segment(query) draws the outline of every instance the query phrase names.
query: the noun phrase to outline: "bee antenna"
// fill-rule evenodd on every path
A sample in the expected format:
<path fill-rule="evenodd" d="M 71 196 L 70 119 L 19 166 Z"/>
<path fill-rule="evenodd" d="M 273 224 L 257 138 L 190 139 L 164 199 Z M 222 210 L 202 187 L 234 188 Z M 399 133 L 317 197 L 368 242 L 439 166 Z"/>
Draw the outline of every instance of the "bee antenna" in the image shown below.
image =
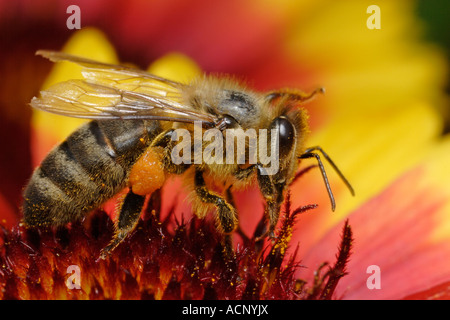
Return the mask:
<path fill-rule="evenodd" d="M 332 207 L 332 211 L 335 211 L 335 201 L 328 179 L 327 175 L 319 154 L 312 152 L 317 151 L 321 152 L 324 157 L 329 163 L 333 168 L 345 184 L 353 196 L 355 195 L 354 189 L 336 165 L 331 159 L 328 154 L 324 152 L 322 148 L 318 146 L 317 146 L 306 149 L 302 155 L 298 157 L 299 159 L 312 158 L 316 158 L 329 196 L 331 203 Z"/>

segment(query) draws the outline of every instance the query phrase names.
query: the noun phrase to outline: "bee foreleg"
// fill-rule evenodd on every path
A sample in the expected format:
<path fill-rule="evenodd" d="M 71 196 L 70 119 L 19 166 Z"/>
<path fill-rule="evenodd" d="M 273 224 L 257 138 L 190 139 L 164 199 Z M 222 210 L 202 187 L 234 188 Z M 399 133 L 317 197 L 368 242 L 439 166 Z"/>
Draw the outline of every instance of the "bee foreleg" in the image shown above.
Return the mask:
<path fill-rule="evenodd" d="M 212 204 L 217 208 L 218 225 L 222 232 L 226 234 L 233 232 L 237 225 L 237 216 L 236 211 L 232 205 L 226 201 L 224 197 L 221 196 L 216 193 L 209 190 L 206 186 L 203 176 L 203 172 L 199 170 L 196 170 L 195 175 L 195 191 L 202 202 Z"/>
<path fill-rule="evenodd" d="M 115 233 L 113 238 L 111 242 L 104 248 L 101 251 L 100 257 L 104 260 L 109 253 L 110 253 L 119 245 L 121 241 L 125 239 L 130 232 L 133 231 L 136 226 L 140 216 L 145 200 L 145 196 L 134 194 L 130 187 L 130 189 L 123 202 L 121 206 L 119 214 L 118 219 L 115 224 Z"/>
<path fill-rule="evenodd" d="M 225 191 L 225 193 L 226 199 L 231 206 L 235 208 L 236 208 L 235 202 L 233 194 L 231 190 L 232 190 L 233 185 L 230 185 Z M 236 227 L 235 231 L 240 235 L 243 240 L 247 242 L 250 241 L 250 240 L 243 230 L 241 228 L 239 224 Z"/>
<path fill-rule="evenodd" d="M 217 222 L 219 228 L 224 234 L 222 241 L 224 249 L 224 255 L 227 260 L 233 256 L 233 252 L 231 234 L 234 231 L 238 224 L 237 214 L 235 208 L 223 197 L 209 190 L 206 186 L 203 176 L 203 172 L 197 169 L 195 173 L 195 191 L 202 202 L 212 204 L 217 208 Z M 230 193 L 230 190 L 226 191 Z"/>
<path fill-rule="evenodd" d="M 269 230 L 263 233 L 263 234 L 260 238 L 269 235 L 270 238 L 275 238 L 274 231 L 279 218 L 279 214 L 282 202 L 283 202 L 283 184 L 275 184 L 272 180 L 270 175 L 262 175 L 262 167 L 258 167 L 257 174 L 257 178 L 260 190 L 266 202 L 265 211 L 265 215 L 268 220 L 269 224 Z"/>
<path fill-rule="evenodd" d="M 234 231 L 237 225 L 238 220 L 237 219 L 236 211 L 232 205 L 227 202 L 224 198 L 216 193 L 209 190 L 206 186 L 202 171 L 196 169 L 195 174 L 195 190 L 201 202 L 213 204 L 217 209 L 217 216 L 218 226 L 223 233 L 228 234 Z"/>

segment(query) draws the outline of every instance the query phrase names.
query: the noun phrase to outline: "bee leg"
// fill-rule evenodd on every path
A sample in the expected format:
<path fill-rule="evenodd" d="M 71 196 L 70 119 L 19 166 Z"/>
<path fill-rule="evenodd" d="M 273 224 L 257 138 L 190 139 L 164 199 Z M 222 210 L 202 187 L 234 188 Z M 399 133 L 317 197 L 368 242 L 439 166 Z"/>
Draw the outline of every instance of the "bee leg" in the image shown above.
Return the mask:
<path fill-rule="evenodd" d="M 226 189 L 225 193 L 226 199 L 231 206 L 235 208 L 236 208 L 234 197 L 231 191 L 232 187 L 232 185 Z M 250 242 L 250 238 L 244 233 L 240 226 L 240 224 L 238 224 L 235 230 L 243 240 L 245 243 L 249 243 Z"/>
<path fill-rule="evenodd" d="M 215 193 L 210 191 L 206 186 L 203 176 L 203 172 L 197 169 L 195 173 L 195 191 L 201 201 L 205 203 L 212 204 L 217 208 L 217 220 L 219 229 L 224 233 L 224 242 L 225 254 L 229 257 L 233 251 L 232 247 L 231 234 L 234 230 L 238 223 L 236 211 L 233 206 L 229 203 L 221 196 Z"/>
<path fill-rule="evenodd" d="M 154 139 L 151 144 L 152 147 L 159 146 L 167 146 L 170 142 L 172 138 L 172 135 L 174 131 L 174 129 L 170 129 L 162 132 L 157 136 Z"/>
<path fill-rule="evenodd" d="M 154 147 L 163 147 L 165 150 L 164 156 L 162 161 L 164 165 L 165 170 L 169 173 L 177 174 L 178 175 L 184 173 L 190 166 L 190 164 L 174 164 L 171 159 L 171 154 L 173 146 L 172 136 L 175 129 L 171 129 L 165 131 L 161 133 L 152 141 L 151 146 Z"/>
<path fill-rule="evenodd" d="M 234 174 L 235 178 L 240 181 L 249 179 L 251 175 L 255 172 L 257 165 L 253 164 L 249 166 L 244 168 L 239 168 Z M 267 232 L 265 224 L 262 228 L 257 228 L 254 235 L 257 239 L 256 242 L 263 240 L 263 235 L 266 236 L 268 232 Z M 250 238 L 242 231 L 238 224 L 236 231 L 246 243 L 250 242 Z M 231 187 L 226 190 L 227 201 L 235 207 L 233 196 L 231 192 Z"/>
<path fill-rule="evenodd" d="M 256 166 L 257 165 L 253 164 L 245 168 L 240 168 L 234 173 L 234 177 L 239 180 L 245 180 L 247 179 L 254 173 Z"/>
<path fill-rule="evenodd" d="M 274 239 L 275 237 L 274 231 L 279 218 L 279 214 L 281 207 L 281 205 L 284 199 L 283 194 L 283 184 L 277 184 L 273 183 L 270 175 L 263 175 L 261 172 L 262 167 L 258 166 L 257 174 L 257 178 L 260 190 L 266 202 L 265 213 L 269 223 L 269 229 L 264 232 L 257 240 L 258 241 L 268 235 L 270 238 Z"/>
<path fill-rule="evenodd" d="M 145 196 L 138 195 L 133 193 L 130 189 L 123 202 L 120 211 L 118 219 L 115 224 L 115 232 L 114 236 L 112 240 L 106 247 L 101 250 L 100 257 L 103 259 L 105 259 L 107 255 L 111 253 L 130 232 L 133 231 L 136 226 L 140 216 L 145 200 Z"/>

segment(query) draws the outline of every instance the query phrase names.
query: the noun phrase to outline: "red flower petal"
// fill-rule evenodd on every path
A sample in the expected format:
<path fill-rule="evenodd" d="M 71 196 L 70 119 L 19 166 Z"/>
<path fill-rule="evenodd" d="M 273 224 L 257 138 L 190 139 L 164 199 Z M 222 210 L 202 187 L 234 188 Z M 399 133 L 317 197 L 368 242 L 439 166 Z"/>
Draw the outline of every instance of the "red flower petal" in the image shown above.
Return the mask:
<path fill-rule="evenodd" d="M 354 252 L 348 266 L 348 271 L 351 276 L 344 278 L 337 288 L 337 295 L 350 299 L 396 299 L 404 297 L 414 292 L 440 284 L 450 277 L 449 263 L 450 249 L 450 242 L 438 242 L 431 240 L 432 233 L 439 223 L 437 219 L 440 211 L 448 201 L 447 197 L 440 191 L 422 183 L 425 172 L 422 168 L 418 168 L 405 174 L 379 195 L 374 198 L 350 215 L 349 220 L 353 227 L 355 240 L 354 245 Z M 341 226 L 337 225 L 311 249 L 301 262 L 310 268 L 306 271 L 300 270 L 302 277 L 308 279 L 312 279 L 312 272 L 324 259 L 332 261 Z M 380 268 L 381 289 L 368 289 L 367 280 L 371 274 L 367 268 L 373 264 Z"/>

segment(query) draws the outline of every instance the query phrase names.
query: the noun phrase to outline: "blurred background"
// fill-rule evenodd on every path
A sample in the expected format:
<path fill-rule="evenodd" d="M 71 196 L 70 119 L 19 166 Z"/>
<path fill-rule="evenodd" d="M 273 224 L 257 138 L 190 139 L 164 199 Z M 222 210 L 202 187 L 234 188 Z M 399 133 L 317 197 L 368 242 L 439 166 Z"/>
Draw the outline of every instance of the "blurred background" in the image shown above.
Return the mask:
<path fill-rule="evenodd" d="M 233 73 L 251 80 L 251 85 L 260 90 L 288 85 L 296 86 L 308 83 L 308 89 L 315 84 L 314 70 L 317 66 L 306 61 L 303 65 L 290 65 L 277 50 L 290 35 L 290 26 L 302 21 L 309 21 L 322 14 L 322 9 L 331 5 L 326 1 L 317 1 L 318 5 L 304 0 L 304 10 L 291 10 L 288 1 L 228 1 L 224 2 L 175 0 L 167 1 L 140 1 L 136 0 L 116 1 L 42 1 L 20 0 L 14 1 L 0 0 L 0 189 L 1 201 L 17 214 L 21 199 L 21 191 L 32 171 L 30 144 L 31 129 L 30 125 L 31 109 L 28 104 L 31 98 L 37 94 L 52 65 L 34 54 L 37 49 L 49 49 L 60 50 L 75 30 L 69 30 L 65 23 L 70 14 L 66 13 L 67 6 L 75 4 L 81 8 L 81 27 L 94 26 L 103 31 L 116 49 L 120 60 L 133 63 L 145 69 L 154 60 L 169 52 L 178 51 L 190 56 L 207 72 Z M 420 23 L 420 38 L 439 47 L 449 61 L 450 54 L 450 1 L 420 1 L 414 2 L 413 13 Z M 367 15 L 363 8 L 359 11 L 362 29 L 364 29 Z M 340 24 L 334 24 L 329 28 L 339 32 Z M 443 116 L 447 117 L 446 108 L 441 108 Z M 449 94 L 450 85 L 447 78 L 446 90 Z M 387 27 L 382 19 L 382 30 Z M 445 131 L 450 128 L 448 120 Z M 383 5 L 381 13 L 383 19 Z"/>

